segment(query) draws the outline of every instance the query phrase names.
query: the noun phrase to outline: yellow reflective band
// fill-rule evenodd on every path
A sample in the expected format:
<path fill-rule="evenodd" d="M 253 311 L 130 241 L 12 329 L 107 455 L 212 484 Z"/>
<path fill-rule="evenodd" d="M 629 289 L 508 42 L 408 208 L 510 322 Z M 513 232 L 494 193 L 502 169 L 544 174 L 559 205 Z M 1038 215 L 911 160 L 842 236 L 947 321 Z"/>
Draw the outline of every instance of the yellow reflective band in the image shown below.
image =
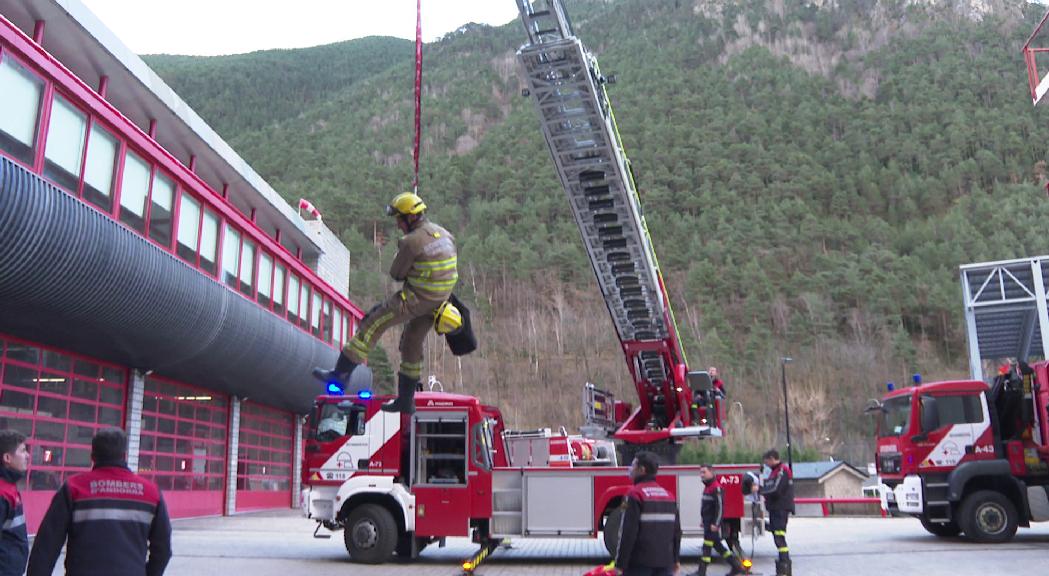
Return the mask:
<path fill-rule="evenodd" d="M 733 553 L 729 550 L 727 550 L 723 553 L 723 557 L 726 558 L 733 556 Z"/>
<path fill-rule="evenodd" d="M 422 270 L 444 270 L 454 268 L 457 262 L 457 256 L 442 260 L 428 261 L 418 261 L 413 264 L 414 268 Z"/>
<path fill-rule="evenodd" d="M 387 312 L 375 321 L 365 332 L 362 338 L 362 341 L 367 342 L 371 342 L 376 331 L 394 316 L 394 312 Z"/>
<path fill-rule="evenodd" d="M 785 530 L 777 530 L 772 532 L 774 533 L 772 534 L 780 536 L 785 536 L 786 533 Z"/>
<path fill-rule="evenodd" d="M 779 547 L 781 548 L 777 548 L 778 552 L 787 552 L 789 551 L 789 547 Z"/>
<path fill-rule="evenodd" d="M 701 561 L 708 564 L 712 562 L 712 561 L 711 557 L 707 556 L 705 556 L 701 558 Z"/>
<path fill-rule="evenodd" d="M 456 283 L 458 279 L 457 275 L 447 279 L 432 280 L 415 276 L 410 276 L 405 279 L 412 287 L 416 286 L 453 287 Z"/>

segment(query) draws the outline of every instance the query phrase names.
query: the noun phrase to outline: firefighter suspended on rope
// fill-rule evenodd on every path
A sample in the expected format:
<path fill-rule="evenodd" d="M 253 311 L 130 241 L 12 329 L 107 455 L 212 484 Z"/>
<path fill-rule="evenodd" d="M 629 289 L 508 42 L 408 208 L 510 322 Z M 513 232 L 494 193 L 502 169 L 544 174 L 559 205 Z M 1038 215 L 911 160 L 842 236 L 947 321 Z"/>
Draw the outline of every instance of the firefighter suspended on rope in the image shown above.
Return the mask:
<path fill-rule="evenodd" d="M 401 364 L 398 374 L 398 398 L 382 406 L 383 410 L 391 412 L 414 412 L 414 393 L 420 384 L 423 356 L 423 343 L 430 328 L 443 335 L 455 332 L 463 325 L 462 312 L 449 299 L 458 279 L 455 239 L 449 232 L 426 218 L 426 205 L 417 194 L 406 192 L 395 197 L 387 208 L 387 214 L 395 218 L 399 229 L 405 236 L 398 241 L 398 250 L 389 272 L 392 278 L 403 283 L 402 287 L 368 312 L 362 320 L 355 334 L 345 346 L 333 370 L 313 369 L 314 376 L 324 382 L 345 389 L 356 366 L 367 362 L 370 351 L 386 330 L 398 324 L 405 324 L 400 341 Z"/>

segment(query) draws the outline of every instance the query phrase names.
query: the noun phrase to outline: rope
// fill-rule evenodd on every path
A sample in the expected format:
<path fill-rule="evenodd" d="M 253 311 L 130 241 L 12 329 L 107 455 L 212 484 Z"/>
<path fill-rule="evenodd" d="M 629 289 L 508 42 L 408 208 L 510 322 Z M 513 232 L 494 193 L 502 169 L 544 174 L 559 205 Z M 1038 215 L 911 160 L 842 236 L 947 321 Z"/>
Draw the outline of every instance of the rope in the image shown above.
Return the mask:
<path fill-rule="evenodd" d="M 421 15 L 421 0 L 417 0 L 417 13 L 415 59 L 415 130 L 413 156 L 414 162 L 413 193 L 418 193 L 419 175 L 419 166 L 421 131 L 421 92 L 422 70 L 422 38 Z"/>

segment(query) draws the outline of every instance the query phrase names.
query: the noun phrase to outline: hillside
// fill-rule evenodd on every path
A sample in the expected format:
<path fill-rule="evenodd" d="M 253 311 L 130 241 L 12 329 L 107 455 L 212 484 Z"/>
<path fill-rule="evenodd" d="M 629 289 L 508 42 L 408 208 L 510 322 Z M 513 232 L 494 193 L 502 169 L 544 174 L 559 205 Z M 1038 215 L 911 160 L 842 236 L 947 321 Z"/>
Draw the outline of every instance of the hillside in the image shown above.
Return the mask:
<path fill-rule="evenodd" d="M 1043 8 L 1005 0 L 951 4 L 898 0 L 784 1 L 580 0 L 567 2 L 577 31 L 619 81 L 610 89 L 625 144 L 634 162 L 649 224 L 693 365 L 720 365 L 734 396 L 734 442 L 751 447 L 776 441 L 779 356 L 792 355 L 792 424 L 801 444 L 815 451 L 859 458 L 867 454 L 870 423 L 858 415 L 866 399 L 880 394 L 882 384 L 921 369 L 929 377 L 964 374 L 964 340 L 956 266 L 971 261 L 1012 258 L 1049 251 L 1049 236 L 1040 233 L 1049 212 L 1041 186 L 1045 178 L 1045 117 L 1030 107 L 1020 47 Z M 541 135 L 531 101 L 521 97 L 513 53 L 524 37 L 516 20 L 503 27 L 468 26 L 426 47 L 421 190 L 438 222 L 454 230 L 462 248 L 463 291 L 482 313 L 482 352 L 457 364 L 431 341 L 430 366 L 442 379 L 501 404 L 515 426 L 578 422 L 578 389 L 587 379 L 631 397 L 621 358 Z M 382 205 L 410 182 L 412 59 L 407 54 L 362 81 L 335 86 L 321 73 L 302 77 L 303 104 L 228 120 L 232 104 L 281 85 L 279 73 L 260 56 L 244 55 L 252 83 L 226 83 L 208 59 L 153 59 L 150 64 L 286 198 L 312 198 L 353 252 L 352 292 L 365 304 L 391 285 L 380 273 L 392 256 L 394 228 L 382 217 Z M 281 53 L 305 72 L 332 46 Z"/>

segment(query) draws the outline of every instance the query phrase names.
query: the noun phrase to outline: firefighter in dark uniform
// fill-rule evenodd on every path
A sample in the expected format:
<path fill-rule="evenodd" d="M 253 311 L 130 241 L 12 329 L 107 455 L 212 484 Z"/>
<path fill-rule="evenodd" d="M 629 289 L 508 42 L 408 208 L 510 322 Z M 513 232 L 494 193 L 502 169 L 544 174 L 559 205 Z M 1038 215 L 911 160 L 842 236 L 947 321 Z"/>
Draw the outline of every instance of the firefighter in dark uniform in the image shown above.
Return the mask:
<path fill-rule="evenodd" d="M 401 359 L 398 375 L 398 399 L 381 406 L 387 412 L 414 412 L 414 394 L 420 383 L 425 338 L 432 328 L 442 335 L 455 330 L 463 324 L 459 310 L 447 302 L 458 280 L 456 247 L 453 236 L 442 227 L 429 221 L 425 215 L 426 205 L 417 194 L 406 192 L 395 197 L 387 208 L 387 214 L 396 218 L 398 228 L 406 235 L 398 241 L 398 250 L 389 272 L 394 281 L 404 282 L 402 288 L 369 311 L 362 320 L 354 335 L 344 347 L 333 370 L 313 369 L 314 376 L 322 381 L 346 387 L 354 368 L 367 362 L 370 351 L 386 330 L 398 324 L 405 324 L 399 344 Z"/>
<path fill-rule="evenodd" d="M 65 567 L 67 576 L 161 576 L 171 557 L 171 525 L 164 501 L 156 485 L 130 471 L 126 463 L 127 437 L 121 429 L 110 428 L 101 430 L 93 437 L 91 455 L 94 465 L 91 471 L 70 477 L 55 495 L 36 536 L 29 559 L 27 576 L 50 576 L 64 544 L 66 544 Z"/>
<path fill-rule="evenodd" d="M 633 576 L 669 576 L 679 571 L 681 528 L 676 498 L 656 482 L 655 477 L 659 467 L 656 457 L 650 453 L 640 451 L 633 460 L 629 473 L 634 484 L 626 494 L 623 505 L 624 510 L 614 564 L 618 575 Z"/>
<path fill-rule="evenodd" d="M 29 549 L 27 530 L 21 497 L 16 483 L 24 477 L 28 467 L 29 457 L 26 445 L 26 437 L 20 432 L 13 430 L 0 430 L 0 576 L 22 576 L 25 568 Z"/>
<path fill-rule="evenodd" d="M 786 532 L 789 515 L 795 512 L 794 498 L 793 477 L 790 467 L 781 461 L 777 450 L 771 449 L 764 454 L 762 462 L 772 470 L 760 486 L 754 485 L 753 490 L 765 498 L 765 506 L 769 516 L 769 524 L 778 552 L 778 558 L 776 562 L 776 576 L 791 576 L 791 561 L 786 540 Z"/>
<path fill-rule="evenodd" d="M 704 538 L 701 557 L 698 571 L 688 576 L 706 576 L 707 570 L 712 560 L 712 548 L 732 566 L 728 576 L 744 575 L 745 571 L 740 561 L 724 543 L 721 534 L 724 506 L 724 492 L 719 479 L 710 465 L 705 464 L 700 467 L 700 475 L 704 485 L 701 506 L 701 519 L 704 531 Z"/>

